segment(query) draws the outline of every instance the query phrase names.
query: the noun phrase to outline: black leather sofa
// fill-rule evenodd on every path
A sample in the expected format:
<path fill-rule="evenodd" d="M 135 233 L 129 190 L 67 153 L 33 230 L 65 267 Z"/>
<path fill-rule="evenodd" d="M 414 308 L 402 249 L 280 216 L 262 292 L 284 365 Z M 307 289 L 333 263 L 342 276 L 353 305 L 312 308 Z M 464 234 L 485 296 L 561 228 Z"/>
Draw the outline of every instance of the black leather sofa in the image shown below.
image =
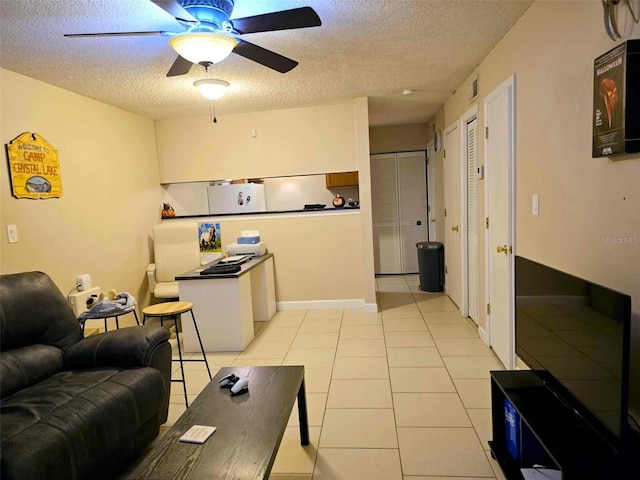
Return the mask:
<path fill-rule="evenodd" d="M 16 479 L 91 479 L 112 477 L 159 434 L 159 425 L 166 422 L 169 402 L 171 365 L 171 349 L 168 330 L 157 326 L 141 326 L 126 328 L 84 338 L 78 321 L 60 291 L 45 273 L 29 272 L 0 276 L 0 384 L 1 478 L 5 480 Z"/>

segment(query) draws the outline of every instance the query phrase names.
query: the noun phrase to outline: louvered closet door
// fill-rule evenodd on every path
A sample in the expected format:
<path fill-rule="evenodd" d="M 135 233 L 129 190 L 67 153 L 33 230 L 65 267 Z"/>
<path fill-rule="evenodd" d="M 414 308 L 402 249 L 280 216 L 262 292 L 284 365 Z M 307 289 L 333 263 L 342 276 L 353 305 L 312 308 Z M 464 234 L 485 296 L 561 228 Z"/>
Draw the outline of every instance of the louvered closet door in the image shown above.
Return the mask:
<path fill-rule="evenodd" d="M 477 155 L 477 150 L 478 120 L 476 118 L 467 123 L 467 221 L 468 273 L 468 301 L 469 315 L 477 324 L 479 320 L 479 300 L 480 296 L 479 287 L 479 252 L 478 237 L 479 233 L 478 206 Z"/>
<path fill-rule="evenodd" d="M 400 234 L 398 222 L 399 220 L 397 198 L 398 194 L 396 168 L 396 154 L 391 154 L 371 155 L 372 218 L 373 223 L 374 257 L 375 274 L 395 274 L 402 273 L 400 246 Z"/>
<path fill-rule="evenodd" d="M 400 214 L 400 231 L 402 262 L 402 273 L 418 273 L 418 264 L 416 243 L 428 240 L 427 196 L 426 181 L 426 163 L 425 152 L 409 152 L 407 153 L 398 153 L 398 202 Z"/>

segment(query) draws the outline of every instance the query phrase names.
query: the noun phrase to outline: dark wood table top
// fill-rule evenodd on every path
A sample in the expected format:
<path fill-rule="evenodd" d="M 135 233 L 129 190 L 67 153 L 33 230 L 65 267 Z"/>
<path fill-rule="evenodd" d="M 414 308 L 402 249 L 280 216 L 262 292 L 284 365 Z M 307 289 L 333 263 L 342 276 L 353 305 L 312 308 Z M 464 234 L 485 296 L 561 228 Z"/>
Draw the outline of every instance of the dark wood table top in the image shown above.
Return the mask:
<path fill-rule="evenodd" d="M 266 367 L 226 367 L 219 370 L 210 383 L 172 427 L 127 478 L 134 479 L 215 479 L 236 480 L 268 478 L 296 398 L 304 378 L 304 366 L 288 366 Z M 219 388 L 219 380 L 230 373 L 249 378 L 249 393 L 235 397 L 230 397 L 230 389 Z M 218 430 L 203 444 L 194 444 L 179 442 L 179 438 L 193 425 L 215 426 Z"/>
<path fill-rule="evenodd" d="M 237 278 L 247 273 L 254 268 L 273 257 L 273 253 L 266 253 L 262 256 L 256 257 L 252 257 L 244 263 L 240 264 L 241 270 L 235 273 L 215 274 L 201 275 L 200 272 L 210 266 L 219 262 L 219 260 L 215 260 L 184 273 L 176 276 L 175 281 L 194 280 L 208 280 L 224 278 Z"/>

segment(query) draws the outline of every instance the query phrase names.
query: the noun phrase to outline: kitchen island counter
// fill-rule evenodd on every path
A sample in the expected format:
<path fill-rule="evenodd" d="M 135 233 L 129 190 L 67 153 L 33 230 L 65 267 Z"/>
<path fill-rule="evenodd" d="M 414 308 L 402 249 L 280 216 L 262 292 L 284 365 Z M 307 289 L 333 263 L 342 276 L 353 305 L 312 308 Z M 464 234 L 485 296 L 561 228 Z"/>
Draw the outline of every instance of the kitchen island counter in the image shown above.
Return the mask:
<path fill-rule="evenodd" d="M 161 220 L 183 219 L 188 218 L 211 217 L 218 217 L 249 216 L 256 215 L 263 216 L 261 215 L 295 214 L 300 214 L 302 213 L 307 214 L 330 213 L 341 213 L 359 211 L 360 207 L 347 207 L 339 208 L 328 207 L 321 209 L 307 209 L 293 210 L 271 211 L 257 212 L 235 213 L 215 213 L 191 215 L 178 215 L 174 217 L 164 218 Z"/>

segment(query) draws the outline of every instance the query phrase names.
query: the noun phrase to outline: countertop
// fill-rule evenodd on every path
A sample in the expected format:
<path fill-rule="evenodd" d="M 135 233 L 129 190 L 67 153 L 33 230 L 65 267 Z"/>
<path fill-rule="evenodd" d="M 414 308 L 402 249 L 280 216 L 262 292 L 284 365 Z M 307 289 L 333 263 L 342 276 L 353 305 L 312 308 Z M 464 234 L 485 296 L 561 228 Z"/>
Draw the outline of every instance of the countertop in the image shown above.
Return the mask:
<path fill-rule="evenodd" d="M 243 275 L 255 267 L 273 257 L 273 253 L 266 253 L 265 255 L 257 257 L 253 257 L 248 261 L 240 265 L 241 269 L 239 272 L 233 273 L 200 275 L 200 272 L 206 268 L 218 262 L 218 260 L 215 260 L 197 268 L 184 273 L 175 277 L 176 281 L 193 280 L 207 280 L 223 278 L 237 278 Z"/>
<path fill-rule="evenodd" d="M 186 218 L 209 217 L 241 216 L 256 215 L 264 215 L 290 213 L 308 213 L 312 214 L 316 212 L 321 212 L 325 213 L 330 212 L 337 212 L 359 210 L 360 207 L 347 207 L 339 208 L 328 207 L 321 209 L 310 209 L 288 210 L 276 211 L 254 212 L 230 213 L 225 214 L 221 213 L 200 214 L 194 215 L 176 215 L 175 217 L 165 218 L 161 220 L 182 219 Z"/>

